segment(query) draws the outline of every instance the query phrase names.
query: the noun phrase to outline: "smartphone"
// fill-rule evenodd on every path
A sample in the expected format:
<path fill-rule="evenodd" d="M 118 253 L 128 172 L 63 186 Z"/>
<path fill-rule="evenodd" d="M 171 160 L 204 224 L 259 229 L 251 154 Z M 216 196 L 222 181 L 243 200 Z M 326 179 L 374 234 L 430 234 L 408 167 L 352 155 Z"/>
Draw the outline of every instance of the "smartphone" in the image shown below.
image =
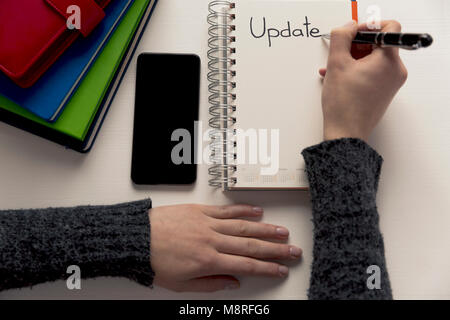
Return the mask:
<path fill-rule="evenodd" d="M 140 185 L 171 184 L 191 184 L 196 181 L 197 167 L 194 160 L 195 151 L 195 123 L 199 118 L 200 59 L 197 55 L 187 54 L 166 54 L 144 53 L 138 56 L 137 69 L 133 142 L 131 179 L 134 183 Z"/>

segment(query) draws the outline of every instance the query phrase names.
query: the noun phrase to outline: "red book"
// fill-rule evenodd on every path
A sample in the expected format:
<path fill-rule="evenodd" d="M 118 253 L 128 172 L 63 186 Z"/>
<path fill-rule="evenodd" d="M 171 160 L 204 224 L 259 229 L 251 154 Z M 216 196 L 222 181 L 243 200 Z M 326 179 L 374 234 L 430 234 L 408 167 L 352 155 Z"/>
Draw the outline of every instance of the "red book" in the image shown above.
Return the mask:
<path fill-rule="evenodd" d="M 80 35 L 86 38 L 105 16 L 104 9 L 111 0 L 2 0 L 0 8 L 0 70 L 21 87 L 26 88 L 32 86 L 58 58 Z M 80 29 L 69 29 L 67 20 L 72 21 L 72 15 L 77 11 L 73 11 L 74 5 L 79 8 L 80 18 Z"/>

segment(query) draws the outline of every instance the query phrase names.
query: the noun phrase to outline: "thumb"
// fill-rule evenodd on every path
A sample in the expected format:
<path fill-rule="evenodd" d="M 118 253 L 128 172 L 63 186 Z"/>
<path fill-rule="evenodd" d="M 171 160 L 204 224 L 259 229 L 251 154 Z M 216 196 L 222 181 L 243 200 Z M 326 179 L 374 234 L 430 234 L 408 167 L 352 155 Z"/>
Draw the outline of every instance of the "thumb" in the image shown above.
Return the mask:
<path fill-rule="evenodd" d="M 352 21 L 341 27 L 332 30 L 331 34 L 330 51 L 330 56 L 338 56 L 345 57 L 343 56 L 351 57 L 351 52 L 352 42 L 356 36 L 358 31 L 359 27 L 356 21 L 352 20 Z"/>
<path fill-rule="evenodd" d="M 210 276 L 201 278 L 193 279 L 186 282 L 186 287 L 187 291 L 194 292 L 213 292 L 223 290 L 230 290 L 239 289 L 240 285 L 239 281 L 235 278 L 230 276 Z"/>

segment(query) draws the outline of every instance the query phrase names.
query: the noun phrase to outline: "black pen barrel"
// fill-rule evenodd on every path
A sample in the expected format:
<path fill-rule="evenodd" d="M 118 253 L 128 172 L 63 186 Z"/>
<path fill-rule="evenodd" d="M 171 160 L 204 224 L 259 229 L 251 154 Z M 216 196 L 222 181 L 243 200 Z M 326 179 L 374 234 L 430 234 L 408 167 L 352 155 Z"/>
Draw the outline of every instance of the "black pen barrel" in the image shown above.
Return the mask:
<path fill-rule="evenodd" d="M 372 44 L 382 46 L 396 46 L 416 48 L 425 47 L 429 47 L 433 42 L 433 38 L 428 34 L 401 33 L 394 33 L 372 32 L 366 32 L 362 31 L 358 32 L 355 38 L 354 43 L 368 44 Z"/>
<path fill-rule="evenodd" d="M 377 44 L 377 41 L 380 33 L 376 32 L 358 32 L 353 42 L 355 43 L 372 44 Z"/>

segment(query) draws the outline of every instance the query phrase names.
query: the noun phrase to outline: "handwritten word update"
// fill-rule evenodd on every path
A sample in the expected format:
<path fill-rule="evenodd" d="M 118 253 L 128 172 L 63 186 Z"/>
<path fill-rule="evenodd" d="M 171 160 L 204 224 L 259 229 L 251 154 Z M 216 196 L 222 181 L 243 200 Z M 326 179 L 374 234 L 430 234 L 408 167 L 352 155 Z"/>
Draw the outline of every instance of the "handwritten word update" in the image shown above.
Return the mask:
<path fill-rule="evenodd" d="M 268 27 L 265 16 L 258 24 L 252 16 L 250 22 L 250 31 L 252 36 L 257 39 L 267 37 L 269 47 L 272 47 L 272 43 L 274 38 L 280 38 L 278 37 L 287 38 L 295 38 L 299 37 L 306 38 L 321 38 L 320 30 L 317 28 L 312 26 L 307 16 L 305 16 L 305 22 L 299 25 L 301 27 L 292 27 L 290 21 L 287 21 L 287 27 L 284 29 L 280 29 L 272 27 Z"/>

